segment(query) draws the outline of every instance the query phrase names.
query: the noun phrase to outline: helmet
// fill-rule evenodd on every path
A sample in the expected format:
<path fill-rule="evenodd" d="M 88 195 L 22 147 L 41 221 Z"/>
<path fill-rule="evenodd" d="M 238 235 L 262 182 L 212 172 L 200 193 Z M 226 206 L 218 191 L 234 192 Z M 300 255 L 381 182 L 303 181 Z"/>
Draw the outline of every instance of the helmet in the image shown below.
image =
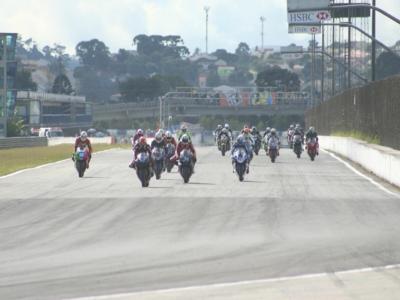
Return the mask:
<path fill-rule="evenodd" d="M 227 123 L 223 126 L 227 129 L 231 128 L 229 127 L 231 126 Z"/>
<path fill-rule="evenodd" d="M 162 135 L 164 135 L 164 129 L 161 128 L 161 130 L 160 128 L 158 132 Z"/>
<path fill-rule="evenodd" d="M 138 129 L 137 132 L 137 134 L 143 134 L 143 130 L 142 129 Z"/>
<path fill-rule="evenodd" d="M 257 130 L 257 129 L 254 125 L 252 128 L 252 132 L 256 132 Z"/>
<path fill-rule="evenodd" d="M 139 143 L 143 145 L 144 144 L 146 144 L 146 138 L 144 137 L 140 137 L 139 142 Z"/>
<path fill-rule="evenodd" d="M 158 131 L 155 136 L 155 140 L 157 141 L 161 141 L 162 139 L 162 133 L 159 131 Z"/>
<path fill-rule="evenodd" d="M 223 128 L 221 124 L 218 124 L 217 127 L 218 129 L 222 129 Z"/>
<path fill-rule="evenodd" d="M 266 129 L 266 132 L 270 132 L 271 130 L 270 126 L 269 128 L 268 126 Z"/>
<path fill-rule="evenodd" d="M 80 135 L 80 138 L 84 140 L 86 140 L 87 136 L 87 132 L 86 131 L 82 131 Z"/>
<path fill-rule="evenodd" d="M 310 129 L 309 127 L 310 132 L 314 132 L 315 130 L 315 128 L 311 126 Z"/>
<path fill-rule="evenodd" d="M 171 132 L 170 131 L 166 131 L 166 136 L 167 138 L 171 138 L 172 136 Z"/>
<path fill-rule="evenodd" d="M 247 127 L 244 128 L 244 133 L 250 133 L 250 129 Z"/>
<path fill-rule="evenodd" d="M 297 123 L 296 126 L 296 128 L 300 128 L 300 124 Z"/>
<path fill-rule="evenodd" d="M 181 139 L 181 142 L 185 143 L 185 144 L 189 142 L 189 137 L 187 135 L 183 135 Z"/>
<path fill-rule="evenodd" d="M 290 126 L 290 129 L 293 129 L 294 127 L 294 125 L 292 123 Z"/>
<path fill-rule="evenodd" d="M 275 135 L 276 133 L 276 129 L 274 128 L 271 129 L 271 134 Z"/>
<path fill-rule="evenodd" d="M 182 131 L 186 131 L 187 129 L 188 128 L 184 125 L 182 125 L 181 128 Z"/>

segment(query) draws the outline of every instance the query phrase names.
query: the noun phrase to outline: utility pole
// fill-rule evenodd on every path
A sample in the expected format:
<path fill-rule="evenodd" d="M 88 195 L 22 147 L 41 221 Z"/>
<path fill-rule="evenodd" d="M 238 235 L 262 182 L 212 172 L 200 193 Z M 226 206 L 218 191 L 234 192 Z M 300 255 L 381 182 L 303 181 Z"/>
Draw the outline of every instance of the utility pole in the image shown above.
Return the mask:
<path fill-rule="evenodd" d="M 373 37 L 372 41 L 372 45 L 371 60 L 372 60 L 371 65 L 372 63 L 371 72 L 371 80 L 374 81 L 376 80 L 376 43 L 377 45 L 375 38 L 376 40 L 376 11 L 377 10 L 373 9 L 372 16 L 372 37 Z M 373 0 L 372 2 L 372 6 L 375 7 L 376 5 L 376 0 Z"/>
<path fill-rule="evenodd" d="M 7 100 L 7 60 L 8 62 L 7 53 L 7 36 L 5 33 L 2 38 L 3 54 L 2 52 L 3 72 L 3 89 L 2 98 L 3 102 L 2 111 L 2 116 L 0 114 L 0 117 L 4 117 L 3 118 L 4 121 L 3 124 L 4 137 L 7 137 L 7 121 L 8 117 Z"/>
<path fill-rule="evenodd" d="M 321 58 L 322 70 L 321 89 L 321 101 L 324 102 L 325 98 L 325 93 L 324 89 L 325 85 L 325 57 L 323 54 Z M 326 52 L 325 51 L 325 28 L 323 24 L 322 25 L 322 53 Z"/>
<path fill-rule="evenodd" d="M 347 78 L 348 82 L 347 85 L 350 90 L 351 87 L 351 71 L 350 73 L 351 67 L 351 29 L 353 28 L 349 27 L 348 30 L 348 67 Z M 351 23 L 351 12 L 349 7 L 348 12 L 348 22 Z M 349 0 L 349 5 L 351 5 L 351 0 Z"/>
<path fill-rule="evenodd" d="M 210 7 L 206 6 L 205 5 L 204 10 L 206 14 L 206 35 L 205 39 L 206 45 L 206 54 L 208 54 L 208 25 L 209 15 Z"/>
<path fill-rule="evenodd" d="M 261 25 L 261 50 L 265 49 L 264 48 L 264 23 L 266 19 L 264 19 L 266 18 L 262 16 L 260 17 Z"/>

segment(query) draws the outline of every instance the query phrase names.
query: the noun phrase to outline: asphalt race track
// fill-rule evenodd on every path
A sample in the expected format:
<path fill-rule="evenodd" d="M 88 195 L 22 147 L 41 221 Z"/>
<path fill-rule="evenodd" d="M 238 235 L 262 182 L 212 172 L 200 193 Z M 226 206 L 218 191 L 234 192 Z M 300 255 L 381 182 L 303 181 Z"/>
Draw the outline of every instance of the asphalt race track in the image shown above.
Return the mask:
<path fill-rule="evenodd" d="M 128 150 L 117 150 L 96 154 L 85 178 L 79 179 L 71 161 L 63 162 L 0 179 L 0 299 L 63 299 L 165 289 L 330 272 L 400 264 L 400 199 L 386 193 L 352 171 L 328 154 L 322 153 L 314 163 L 304 156 L 299 160 L 288 149 L 282 150 L 276 164 L 271 164 L 264 154 L 254 159 L 249 176 L 241 184 L 232 170 L 229 158 L 220 156 L 214 147 L 198 148 L 198 163 L 190 184 L 185 185 L 176 170 L 170 174 L 164 174 L 161 181 L 152 180 L 149 188 L 143 189 L 132 170 L 127 167 L 132 154 Z"/>

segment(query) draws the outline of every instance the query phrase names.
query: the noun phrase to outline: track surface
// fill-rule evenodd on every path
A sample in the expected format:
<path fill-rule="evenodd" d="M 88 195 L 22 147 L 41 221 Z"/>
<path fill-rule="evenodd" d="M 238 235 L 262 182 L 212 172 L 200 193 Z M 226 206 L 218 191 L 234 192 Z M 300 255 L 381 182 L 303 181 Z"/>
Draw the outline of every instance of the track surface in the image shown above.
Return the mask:
<path fill-rule="evenodd" d="M 276 164 L 271 164 L 264 155 L 255 158 L 249 175 L 244 183 L 240 183 L 232 170 L 229 158 L 218 155 L 214 148 L 200 148 L 196 172 L 189 185 L 184 185 L 177 173 L 165 175 L 161 181 L 152 180 L 149 189 L 142 189 L 132 171 L 127 168 L 131 155 L 129 151 L 119 150 L 97 154 L 86 178 L 78 179 L 71 162 L 64 162 L 0 179 L 0 299 L 59 299 L 161 289 L 327 272 L 395 264 L 400 262 L 400 200 L 387 194 L 354 173 L 327 154 L 321 154 L 313 164 L 304 156 L 300 161 L 288 150 L 283 150 Z"/>

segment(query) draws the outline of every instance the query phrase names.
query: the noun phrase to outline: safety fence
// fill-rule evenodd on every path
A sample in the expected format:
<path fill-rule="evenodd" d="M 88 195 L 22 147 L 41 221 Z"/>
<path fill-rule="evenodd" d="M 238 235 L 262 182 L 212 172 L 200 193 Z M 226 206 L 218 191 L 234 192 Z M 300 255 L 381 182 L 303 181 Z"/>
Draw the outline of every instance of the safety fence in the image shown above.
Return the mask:
<path fill-rule="evenodd" d="M 319 134 L 327 135 L 331 135 L 337 132 L 356 132 L 374 138 L 378 138 L 382 145 L 400 150 L 400 76 L 395 76 L 382 81 L 375 82 L 363 87 L 347 91 L 333 98 L 310 110 L 306 114 L 306 120 L 307 126 L 315 126 Z"/>

